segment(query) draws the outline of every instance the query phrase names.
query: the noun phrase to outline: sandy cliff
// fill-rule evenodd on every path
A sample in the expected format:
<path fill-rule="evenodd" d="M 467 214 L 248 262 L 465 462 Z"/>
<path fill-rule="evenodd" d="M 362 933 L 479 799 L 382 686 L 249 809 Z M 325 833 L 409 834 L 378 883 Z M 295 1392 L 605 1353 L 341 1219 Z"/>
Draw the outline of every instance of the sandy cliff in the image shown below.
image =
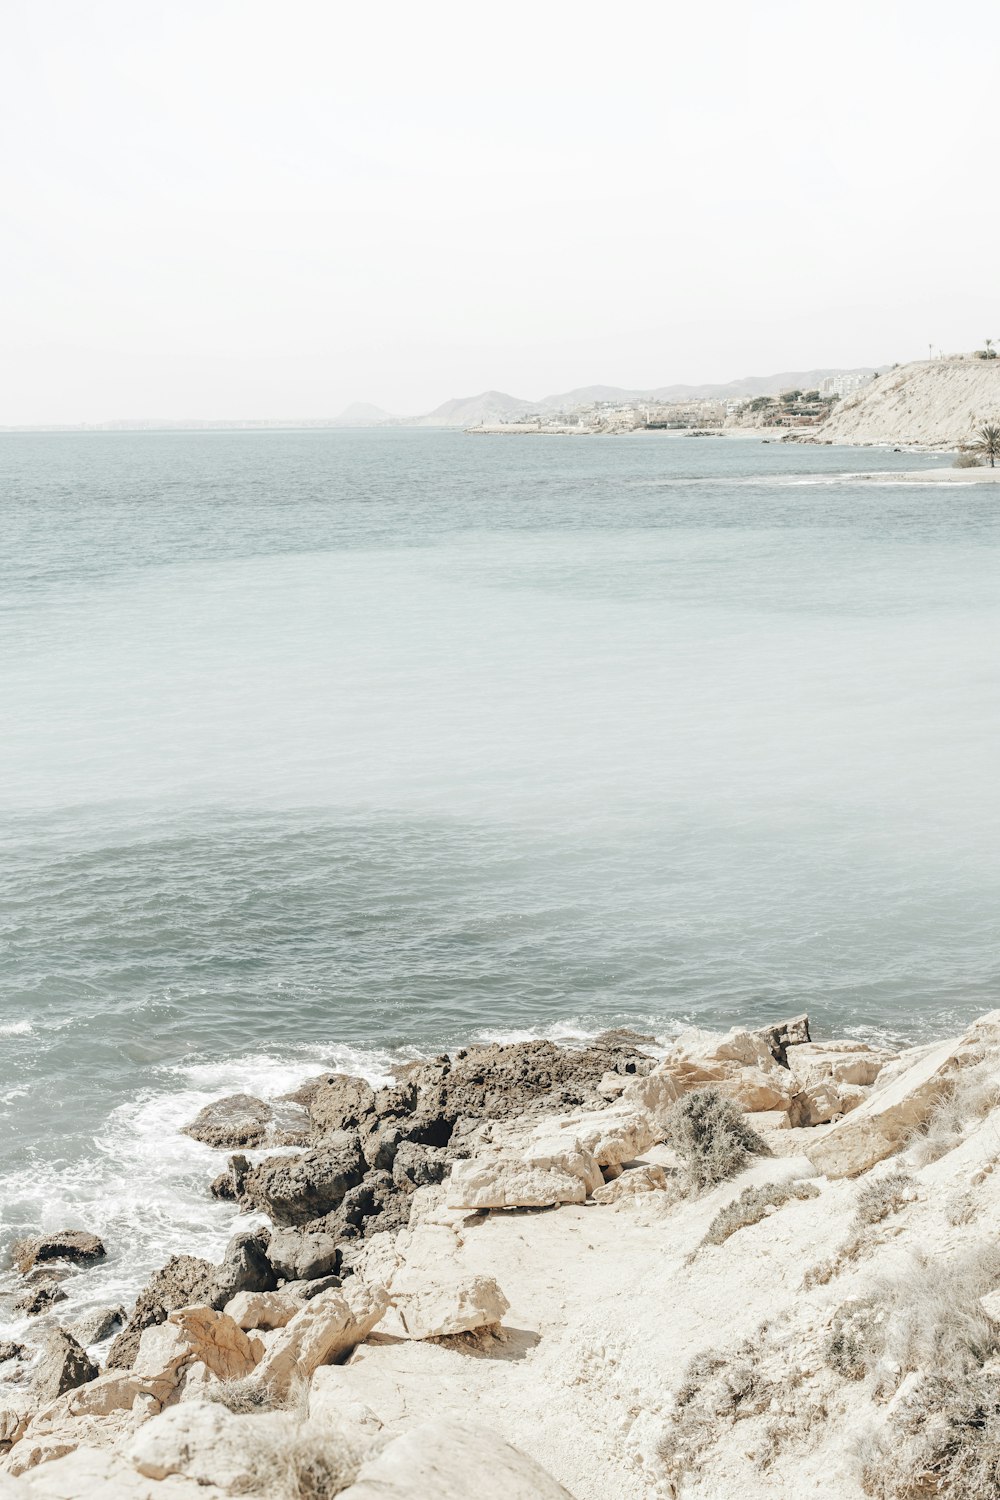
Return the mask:
<path fill-rule="evenodd" d="M 839 443 L 882 443 L 954 448 L 973 439 L 976 429 L 987 422 L 1000 422 L 1000 360 L 985 361 L 969 357 L 916 362 L 886 372 L 836 406 L 830 419 L 818 432 L 819 439 Z"/>

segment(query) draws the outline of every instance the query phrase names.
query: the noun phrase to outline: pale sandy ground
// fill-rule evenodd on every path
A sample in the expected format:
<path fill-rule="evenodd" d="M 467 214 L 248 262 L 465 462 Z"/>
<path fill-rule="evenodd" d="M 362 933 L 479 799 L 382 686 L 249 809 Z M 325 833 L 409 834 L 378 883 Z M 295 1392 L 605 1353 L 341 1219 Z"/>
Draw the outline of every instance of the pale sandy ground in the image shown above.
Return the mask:
<path fill-rule="evenodd" d="M 492 1427 L 542 1464 L 580 1500 L 796 1500 L 803 1494 L 862 1500 L 853 1444 L 879 1416 L 864 1385 L 835 1376 L 821 1357 L 832 1311 L 879 1273 L 906 1265 L 922 1250 L 946 1256 L 965 1244 L 994 1240 L 1000 1227 L 1000 1173 L 976 1188 L 976 1222 L 951 1228 L 943 1206 L 1000 1147 L 1000 1115 L 991 1115 L 962 1147 L 916 1173 L 917 1196 L 881 1250 L 817 1289 L 803 1291 L 803 1273 L 842 1244 L 860 1187 L 856 1181 L 826 1181 L 802 1155 L 779 1156 L 695 1201 L 668 1206 L 657 1193 L 611 1206 L 567 1206 L 551 1211 L 510 1211 L 475 1220 L 445 1210 L 439 1216 L 458 1227 L 420 1230 L 407 1256 L 440 1270 L 454 1258 L 463 1269 L 494 1276 L 512 1303 L 505 1324 L 511 1339 L 491 1354 L 444 1344 L 372 1337 L 345 1366 L 317 1373 L 397 1430 L 442 1413 Z M 754 1340 L 764 1358 L 797 1372 L 796 1410 L 817 1415 L 773 1465 L 759 1469 L 764 1418 L 720 1425 L 699 1470 L 674 1489 L 658 1452 L 677 1388 L 692 1357 L 708 1349 L 728 1351 L 745 1338 Z M 790 1177 L 811 1178 L 820 1190 L 818 1198 L 790 1202 L 720 1246 L 705 1247 L 688 1263 L 718 1209 L 748 1185 Z M 784 1133 L 786 1150 L 796 1152 L 813 1131 Z M 653 1148 L 646 1160 L 669 1159 L 663 1148 Z M 757 1337 L 762 1322 L 772 1325 L 766 1337 Z"/>

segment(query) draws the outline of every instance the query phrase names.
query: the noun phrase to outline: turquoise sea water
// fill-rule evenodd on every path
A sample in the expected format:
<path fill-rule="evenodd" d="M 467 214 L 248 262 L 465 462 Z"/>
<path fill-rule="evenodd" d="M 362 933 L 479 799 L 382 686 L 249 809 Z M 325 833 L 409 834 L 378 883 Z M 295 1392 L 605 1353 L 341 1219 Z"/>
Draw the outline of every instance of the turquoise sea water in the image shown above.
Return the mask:
<path fill-rule="evenodd" d="M 1000 510 L 992 489 L 858 481 L 858 469 L 921 471 L 941 458 L 682 437 L 484 439 L 451 432 L 313 432 L 0 435 L 0 704 L 0 1219 L 3 1241 L 22 1228 L 81 1221 L 106 1233 L 115 1253 L 78 1296 L 123 1295 L 173 1248 L 217 1250 L 233 1216 L 204 1197 L 213 1154 L 175 1132 L 208 1098 L 240 1086 L 272 1093 L 331 1062 L 380 1074 L 394 1058 L 486 1036 L 578 1035 L 626 1021 L 665 1036 L 687 1021 L 718 1027 L 808 1009 L 820 1031 L 921 1039 L 998 1003 Z"/>

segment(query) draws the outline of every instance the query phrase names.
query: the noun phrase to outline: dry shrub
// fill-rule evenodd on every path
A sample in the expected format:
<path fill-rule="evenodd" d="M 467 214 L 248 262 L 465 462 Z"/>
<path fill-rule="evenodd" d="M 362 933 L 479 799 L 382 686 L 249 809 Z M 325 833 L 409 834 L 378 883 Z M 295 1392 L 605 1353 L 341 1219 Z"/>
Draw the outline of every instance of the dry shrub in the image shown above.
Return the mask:
<path fill-rule="evenodd" d="M 281 1395 L 269 1384 L 251 1374 L 247 1376 L 214 1382 L 204 1390 L 204 1398 L 222 1405 L 237 1415 L 253 1415 L 265 1412 L 284 1411 L 294 1412 L 304 1419 L 308 1410 L 308 1380 L 293 1379 L 287 1392 Z"/>
<path fill-rule="evenodd" d="M 982 466 L 983 459 L 974 452 L 966 450 L 960 450 L 953 462 L 953 467 L 960 469 Z"/>
<path fill-rule="evenodd" d="M 901 1171 L 895 1171 L 865 1184 L 859 1193 L 848 1237 L 832 1256 L 808 1269 L 803 1278 L 803 1288 L 807 1290 L 826 1284 L 846 1268 L 885 1242 L 885 1235 L 872 1232 L 874 1226 L 898 1211 L 914 1198 L 916 1186 L 912 1177 Z"/>
<path fill-rule="evenodd" d="M 897 1170 L 866 1183 L 859 1193 L 852 1227 L 859 1228 L 877 1223 L 896 1212 L 915 1196 L 915 1181 L 908 1173 Z"/>
<path fill-rule="evenodd" d="M 686 1192 L 694 1194 L 735 1176 L 744 1169 L 755 1155 L 770 1156 L 770 1150 L 764 1141 L 748 1124 L 736 1105 L 713 1087 L 689 1093 L 672 1106 L 666 1118 L 665 1142 L 677 1153 L 682 1165 L 681 1177 Z"/>
<path fill-rule="evenodd" d="M 1000 1104 L 1000 1081 L 994 1061 L 984 1061 L 959 1072 L 944 1088 L 926 1124 L 914 1137 L 910 1146 L 910 1154 L 919 1167 L 939 1159 L 960 1144 L 971 1124 L 983 1118 Z"/>
<path fill-rule="evenodd" d="M 1000 1375 L 994 1370 L 977 1370 L 956 1374 L 927 1374 L 894 1411 L 891 1422 L 860 1444 L 858 1457 L 864 1491 L 877 1500 L 919 1500 L 932 1495 L 938 1500 L 996 1500 L 1000 1493 Z"/>
<path fill-rule="evenodd" d="M 332 1500 L 353 1483 L 365 1456 L 354 1442 L 334 1428 L 290 1420 L 278 1426 L 248 1418 L 245 1423 L 245 1450 L 253 1476 L 252 1485 L 244 1492 L 276 1500 Z"/>
<path fill-rule="evenodd" d="M 850 1299 L 839 1307 L 834 1314 L 831 1327 L 823 1346 L 823 1356 L 826 1364 L 845 1379 L 858 1380 L 864 1378 L 881 1348 L 881 1324 L 885 1316 L 885 1309 L 880 1307 L 876 1299 Z"/>
<path fill-rule="evenodd" d="M 947 1223 L 953 1227 L 968 1223 L 974 1218 L 976 1210 L 976 1198 L 970 1189 L 957 1190 L 948 1195 L 943 1204 L 943 1211 Z"/>
<path fill-rule="evenodd" d="M 760 1187 L 751 1186 L 743 1191 L 739 1197 L 719 1211 L 713 1219 L 702 1241 L 702 1245 L 720 1245 L 740 1229 L 760 1222 L 772 1210 L 793 1199 L 803 1200 L 818 1197 L 819 1191 L 813 1183 L 798 1181 L 793 1182 L 766 1184 Z"/>
<path fill-rule="evenodd" d="M 659 1454 L 673 1482 L 679 1486 L 687 1475 L 705 1471 L 706 1452 L 735 1424 L 750 1419 L 768 1419 L 751 1431 L 742 1444 L 760 1469 L 767 1468 L 788 1444 L 806 1441 L 826 1415 L 821 1395 L 803 1392 L 801 1370 L 790 1365 L 779 1344 L 770 1341 L 768 1324 L 762 1324 L 755 1335 L 725 1353 L 716 1350 L 706 1351 L 692 1360 L 674 1397 L 674 1409 L 661 1438 Z"/>

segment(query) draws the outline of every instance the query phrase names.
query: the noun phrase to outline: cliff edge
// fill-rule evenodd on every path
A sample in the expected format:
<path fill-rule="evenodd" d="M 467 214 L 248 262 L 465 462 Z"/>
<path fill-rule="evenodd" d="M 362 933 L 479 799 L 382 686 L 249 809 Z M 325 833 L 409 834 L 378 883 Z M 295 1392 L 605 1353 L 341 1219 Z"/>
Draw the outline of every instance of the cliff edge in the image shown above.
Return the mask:
<path fill-rule="evenodd" d="M 887 371 L 841 402 L 819 432 L 819 440 L 850 444 L 900 444 L 938 448 L 955 448 L 970 441 L 985 422 L 1000 422 L 1000 360 L 983 360 L 970 355 L 916 362 Z"/>

